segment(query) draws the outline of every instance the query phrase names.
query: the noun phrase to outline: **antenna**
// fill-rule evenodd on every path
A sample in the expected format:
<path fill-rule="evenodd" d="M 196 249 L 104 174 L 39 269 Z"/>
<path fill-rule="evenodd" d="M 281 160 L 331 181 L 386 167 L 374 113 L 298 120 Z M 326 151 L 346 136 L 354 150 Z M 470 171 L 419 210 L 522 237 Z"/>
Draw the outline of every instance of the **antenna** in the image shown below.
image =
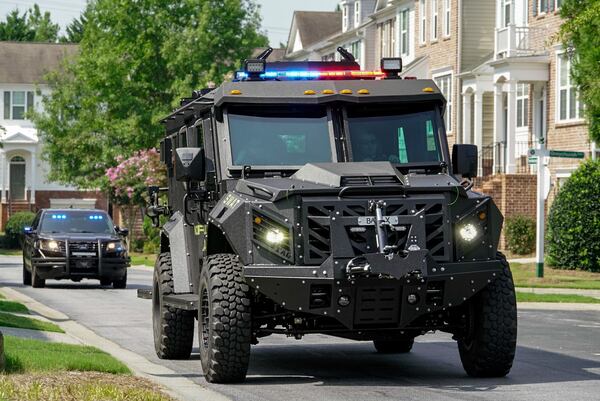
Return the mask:
<path fill-rule="evenodd" d="M 355 62 L 355 57 L 348 51 L 344 48 L 340 46 L 340 47 L 337 48 L 337 50 L 345 60 L 351 62 Z"/>
<path fill-rule="evenodd" d="M 273 51 L 273 47 L 269 47 L 261 53 L 256 59 L 261 60 L 265 60 L 270 56 Z"/>

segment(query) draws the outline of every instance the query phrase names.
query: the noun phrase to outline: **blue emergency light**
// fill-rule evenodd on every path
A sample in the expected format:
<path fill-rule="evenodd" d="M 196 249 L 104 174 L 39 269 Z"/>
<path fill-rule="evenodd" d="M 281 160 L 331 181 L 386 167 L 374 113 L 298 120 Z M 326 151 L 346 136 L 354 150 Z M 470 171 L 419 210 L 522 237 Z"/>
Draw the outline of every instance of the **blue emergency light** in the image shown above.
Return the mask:
<path fill-rule="evenodd" d="M 90 215 L 89 218 L 91 220 L 102 220 L 103 218 L 103 216 L 99 215 Z"/>
<path fill-rule="evenodd" d="M 54 214 L 50 217 L 53 219 L 60 220 L 64 220 L 68 217 L 66 215 L 62 214 Z"/>

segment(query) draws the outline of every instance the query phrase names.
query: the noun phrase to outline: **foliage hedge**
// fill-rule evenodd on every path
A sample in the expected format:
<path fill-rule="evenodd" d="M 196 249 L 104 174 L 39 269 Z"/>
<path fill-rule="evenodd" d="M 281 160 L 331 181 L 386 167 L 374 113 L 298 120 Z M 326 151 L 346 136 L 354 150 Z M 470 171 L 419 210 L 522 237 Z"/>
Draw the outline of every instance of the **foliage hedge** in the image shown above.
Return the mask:
<path fill-rule="evenodd" d="M 596 272 L 600 272 L 600 160 L 588 160 L 575 171 L 559 191 L 552 205 L 548 218 L 548 227 L 546 239 L 548 263 L 559 268 L 570 269 L 578 269 Z"/>
<path fill-rule="evenodd" d="M 505 230 L 504 232 L 508 249 L 512 252 L 519 255 L 526 255 L 535 251 L 536 229 L 536 224 L 535 219 L 525 216 L 516 216 L 507 219 L 505 223 Z"/>
<path fill-rule="evenodd" d="M 31 225 L 35 217 L 35 214 L 31 212 L 19 212 L 12 215 L 7 222 L 5 228 L 5 232 L 7 240 L 8 245 L 12 248 L 16 248 L 20 246 L 23 235 L 23 231 L 24 227 Z"/>

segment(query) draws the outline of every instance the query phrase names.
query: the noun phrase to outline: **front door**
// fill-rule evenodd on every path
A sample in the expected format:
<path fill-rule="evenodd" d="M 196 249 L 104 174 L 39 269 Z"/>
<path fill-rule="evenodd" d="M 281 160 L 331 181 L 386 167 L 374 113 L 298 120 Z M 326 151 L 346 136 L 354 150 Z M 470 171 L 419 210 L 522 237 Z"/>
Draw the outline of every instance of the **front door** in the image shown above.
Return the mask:
<path fill-rule="evenodd" d="M 10 164 L 10 196 L 11 200 L 25 200 L 25 180 L 26 168 L 25 161 L 21 156 L 16 156 L 11 159 Z"/>

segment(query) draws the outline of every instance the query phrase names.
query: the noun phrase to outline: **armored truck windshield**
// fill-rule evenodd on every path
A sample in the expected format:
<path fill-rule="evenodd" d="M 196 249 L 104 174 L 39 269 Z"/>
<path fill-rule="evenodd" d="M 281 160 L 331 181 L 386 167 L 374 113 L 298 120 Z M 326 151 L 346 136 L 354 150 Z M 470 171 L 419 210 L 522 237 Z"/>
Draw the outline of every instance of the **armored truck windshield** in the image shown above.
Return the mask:
<path fill-rule="evenodd" d="M 295 166 L 318 162 L 332 162 L 332 150 L 327 115 L 327 111 L 325 107 L 291 109 L 253 108 L 230 108 L 228 115 L 233 165 L 272 166 Z"/>
<path fill-rule="evenodd" d="M 348 123 L 350 146 L 353 161 L 365 162 L 370 161 L 388 161 L 394 163 L 432 162 L 441 161 L 441 153 L 436 120 L 438 115 L 433 110 L 429 111 L 403 113 L 393 109 L 385 110 L 361 107 L 348 108 Z"/>

